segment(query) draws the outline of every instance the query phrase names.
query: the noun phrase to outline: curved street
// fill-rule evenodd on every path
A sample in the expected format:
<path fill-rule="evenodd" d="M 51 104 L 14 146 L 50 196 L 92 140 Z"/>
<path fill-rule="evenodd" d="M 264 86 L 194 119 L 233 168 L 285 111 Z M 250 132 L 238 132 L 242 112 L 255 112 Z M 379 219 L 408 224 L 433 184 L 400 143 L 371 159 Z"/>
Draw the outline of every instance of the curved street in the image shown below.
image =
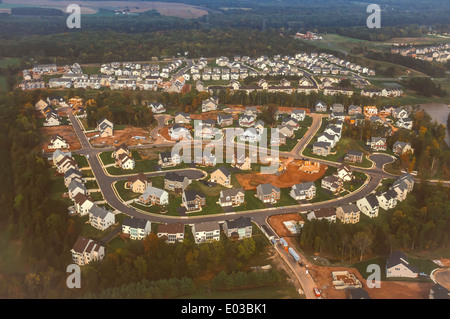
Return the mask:
<path fill-rule="evenodd" d="M 92 147 L 85 135 L 78 119 L 74 116 L 70 110 L 67 110 L 67 114 L 78 137 L 82 148 L 77 153 L 86 156 L 90 166 L 105 200 L 113 208 L 129 216 L 147 219 L 153 222 L 164 223 L 178 221 L 184 224 L 192 224 L 204 221 L 222 221 L 230 215 L 234 218 L 242 216 L 250 217 L 260 226 L 266 223 L 266 218 L 271 215 L 310 211 L 326 207 L 333 207 L 357 200 L 369 194 L 375 190 L 383 178 L 391 178 L 396 176 L 394 175 L 385 173 L 382 169 L 384 164 L 393 160 L 390 157 L 382 154 L 372 155 L 371 158 L 375 163 L 375 167 L 368 169 L 353 167 L 357 171 L 361 171 L 367 174 L 369 177 L 365 184 L 358 190 L 348 195 L 327 201 L 310 204 L 302 204 L 283 207 L 269 208 L 211 215 L 199 216 L 167 216 L 148 213 L 131 207 L 123 203 L 114 190 L 113 183 L 118 180 L 126 178 L 128 176 L 112 176 L 106 173 L 104 168 L 98 155 L 102 152 L 113 148 L 102 148 L 100 149 Z M 320 126 L 322 115 L 312 114 L 313 122 L 309 130 L 302 138 L 291 152 L 280 152 L 280 156 L 299 158 L 309 158 L 300 155 L 301 152 L 313 137 Z M 160 176 L 170 171 L 158 171 L 156 172 L 146 172 L 145 175 L 149 177 Z M 334 163 L 313 158 L 309 159 L 328 165 L 338 165 L 338 163 Z M 162 143 L 156 145 L 159 146 L 175 145 L 172 143 Z M 242 144 L 236 143 L 237 147 L 246 147 Z M 144 148 L 149 146 L 141 146 L 135 148 Z"/>

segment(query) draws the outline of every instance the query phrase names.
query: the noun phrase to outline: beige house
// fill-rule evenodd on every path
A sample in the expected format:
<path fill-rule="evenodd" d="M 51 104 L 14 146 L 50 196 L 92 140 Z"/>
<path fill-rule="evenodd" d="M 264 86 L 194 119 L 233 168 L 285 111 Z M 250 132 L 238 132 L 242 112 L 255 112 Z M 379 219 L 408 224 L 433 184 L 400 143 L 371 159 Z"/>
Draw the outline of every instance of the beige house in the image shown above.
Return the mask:
<path fill-rule="evenodd" d="M 135 193 L 139 193 L 143 194 L 147 188 L 148 186 L 152 186 L 152 182 L 147 180 L 147 179 L 143 173 L 139 173 L 138 175 L 134 176 L 128 178 L 128 180 L 125 185 L 125 188 L 129 189 L 133 192 Z"/>
<path fill-rule="evenodd" d="M 399 251 L 396 251 L 391 254 L 386 263 L 386 278 L 396 277 L 417 278 L 418 276 L 418 271 L 417 267 L 411 266 L 407 256 L 403 252 Z"/>
<path fill-rule="evenodd" d="M 130 156 L 131 154 L 131 153 L 126 144 L 125 145 L 124 143 L 119 146 L 115 147 L 115 149 L 113 153 L 112 152 L 112 156 L 115 160 L 119 160 L 118 159 L 121 154 L 124 154 Z"/>
<path fill-rule="evenodd" d="M 231 174 L 228 170 L 227 168 L 222 166 L 218 168 L 218 169 L 211 173 L 210 181 L 216 183 L 217 183 L 226 187 L 230 187 L 231 185 Z"/>
<path fill-rule="evenodd" d="M 349 204 L 338 207 L 336 210 L 336 217 L 340 219 L 342 223 L 348 224 L 349 223 L 354 224 L 358 222 L 359 222 L 360 216 L 360 212 L 358 208 L 355 204 Z"/>

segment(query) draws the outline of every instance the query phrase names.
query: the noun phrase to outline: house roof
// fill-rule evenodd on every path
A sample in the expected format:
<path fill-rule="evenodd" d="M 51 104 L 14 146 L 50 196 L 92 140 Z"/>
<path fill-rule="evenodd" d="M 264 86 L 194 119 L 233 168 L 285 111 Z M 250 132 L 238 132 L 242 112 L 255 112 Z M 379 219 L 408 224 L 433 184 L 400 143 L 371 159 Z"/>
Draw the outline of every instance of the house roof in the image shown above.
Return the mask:
<path fill-rule="evenodd" d="M 278 193 L 280 193 L 280 188 L 277 187 L 269 183 L 265 183 L 267 184 L 261 184 L 256 188 L 260 189 L 263 194 L 268 194 L 272 193 L 273 190 Z"/>
<path fill-rule="evenodd" d="M 205 231 L 220 230 L 220 226 L 218 222 L 216 221 L 212 221 L 210 222 L 204 222 L 198 223 L 194 225 L 195 229 L 196 232 Z"/>
<path fill-rule="evenodd" d="M 247 217 L 240 217 L 238 218 L 233 220 L 229 220 L 225 221 L 227 225 L 228 229 L 241 228 L 251 227 L 252 225 L 251 219 Z"/>
<path fill-rule="evenodd" d="M 185 198 L 187 202 L 194 200 L 195 200 L 196 197 L 205 198 L 207 197 L 202 193 L 198 191 L 194 190 L 185 190 L 184 193 Z"/>
<path fill-rule="evenodd" d="M 325 218 L 333 216 L 337 215 L 336 214 L 335 209 L 331 207 L 327 207 L 329 208 L 322 208 L 316 211 L 314 211 L 314 214 L 316 218 Z"/>
<path fill-rule="evenodd" d="M 231 176 L 231 174 L 229 170 L 224 166 L 219 167 L 217 170 L 216 169 L 213 173 L 213 174 L 218 171 L 220 171 L 227 177 Z"/>
<path fill-rule="evenodd" d="M 331 144 L 328 142 L 316 142 L 313 144 L 313 148 L 330 148 Z"/>
<path fill-rule="evenodd" d="M 240 191 L 243 195 L 244 193 L 244 192 L 243 188 L 232 188 L 230 189 L 226 189 L 221 191 L 220 193 L 221 197 L 222 197 L 224 198 L 229 196 L 232 197 L 236 196 Z"/>
<path fill-rule="evenodd" d="M 174 223 L 162 224 L 158 225 L 158 233 L 166 233 L 170 234 L 179 233 L 184 233 L 184 225 L 178 222 L 179 223 Z"/>
<path fill-rule="evenodd" d="M 375 194 L 369 194 L 366 198 L 367 201 L 372 208 L 377 207 L 379 207 L 379 203 L 377 198 Z"/>
<path fill-rule="evenodd" d="M 147 182 L 147 178 L 146 178 L 145 174 L 143 174 L 142 172 L 134 176 L 132 176 L 128 178 L 128 182 L 133 183 L 139 180 L 143 182 L 143 183 Z"/>
<path fill-rule="evenodd" d="M 103 207 L 101 207 L 96 204 L 95 204 L 90 208 L 89 213 L 91 214 L 102 219 L 104 219 L 108 214 L 112 214 L 111 212 L 107 210 Z"/>
<path fill-rule="evenodd" d="M 151 186 L 148 186 L 142 195 L 143 198 L 147 198 L 151 196 L 156 196 L 154 197 L 160 198 L 166 191 L 162 189 Z"/>
<path fill-rule="evenodd" d="M 173 172 L 168 172 L 167 174 L 166 172 L 165 178 L 166 180 L 178 182 L 183 182 L 186 177 L 178 174 L 179 173 Z"/>
<path fill-rule="evenodd" d="M 125 226 L 129 226 L 131 228 L 141 229 L 145 229 L 145 228 L 149 222 L 148 220 L 137 218 L 129 217 L 125 217 L 122 224 Z"/>
<path fill-rule="evenodd" d="M 418 273 L 418 268 L 410 265 L 408 259 L 408 257 L 401 251 L 394 251 L 389 257 L 386 262 L 386 269 L 402 264 L 410 270 L 415 273 Z"/>

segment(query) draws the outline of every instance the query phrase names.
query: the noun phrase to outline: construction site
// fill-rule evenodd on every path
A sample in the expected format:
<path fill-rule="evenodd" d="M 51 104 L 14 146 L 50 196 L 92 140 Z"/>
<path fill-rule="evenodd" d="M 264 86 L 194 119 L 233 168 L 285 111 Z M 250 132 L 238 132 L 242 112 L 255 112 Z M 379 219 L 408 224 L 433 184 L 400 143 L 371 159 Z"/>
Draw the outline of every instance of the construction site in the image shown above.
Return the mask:
<path fill-rule="evenodd" d="M 294 160 L 291 158 L 280 158 L 280 166 L 276 174 L 264 174 L 257 172 L 252 173 L 236 174 L 235 176 L 242 187 L 246 190 L 254 190 L 259 184 L 269 183 L 280 188 L 287 188 L 299 183 L 308 182 L 313 182 L 323 177 L 327 169 L 327 165 L 314 164 L 310 163 L 305 165 L 305 161 L 299 160 Z"/>

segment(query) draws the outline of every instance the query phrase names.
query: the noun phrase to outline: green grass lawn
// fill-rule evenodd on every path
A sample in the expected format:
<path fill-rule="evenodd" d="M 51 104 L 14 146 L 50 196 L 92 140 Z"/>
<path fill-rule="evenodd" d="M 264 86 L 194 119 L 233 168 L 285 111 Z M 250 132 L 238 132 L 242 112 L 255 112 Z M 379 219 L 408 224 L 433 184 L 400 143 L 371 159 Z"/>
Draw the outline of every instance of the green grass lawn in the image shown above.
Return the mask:
<path fill-rule="evenodd" d="M 256 190 L 246 190 L 245 193 L 244 204 L 240 206 L 234 208 L 234 211 L 240 211 L 258 209 L 266 208 L 265 204 L 255 196 L 256 192 Z"/>
<path fill-rule="evenodd" d="M 112 156 L 113 151 L 108 151 L 106 152 L 101 152 L 99 156 L 102 161 L 104 165 L 113 164 L 116 162 Z"/>
<path fill-rule="evenodd" d="M 72 157 L 76 160 L 77 164 L 78 162 L 78 167 L 80 168 L 89 167 L 89 164 L 85 156 L 83 155 L 75 154 L 74 153 Z"/>
<path fill-rule="evenodd" d="M 120 180 L 115 183 L 114 186 L 118 193 L 120 197 L 123 201 L 126 201 L 137 198 L 142 194 L 132 192 L 130 189 L 125 189 L 125 185 L 127 181 L 128 180 Z"/>
<path fill-rule="evenodd" d="M 92 197 L 93 201 L 100 201 L 104 199 L 102 193 L 100 192 L 90 192 L 89 196 L 90 195 Z"/>
<path fill-rule="evenodd" d="M 99 188 L 98 184 L 96 180 L 88 180 L 87 182 L 86 180 L 85 187 L 88 189 L 97 189 Z"/>

